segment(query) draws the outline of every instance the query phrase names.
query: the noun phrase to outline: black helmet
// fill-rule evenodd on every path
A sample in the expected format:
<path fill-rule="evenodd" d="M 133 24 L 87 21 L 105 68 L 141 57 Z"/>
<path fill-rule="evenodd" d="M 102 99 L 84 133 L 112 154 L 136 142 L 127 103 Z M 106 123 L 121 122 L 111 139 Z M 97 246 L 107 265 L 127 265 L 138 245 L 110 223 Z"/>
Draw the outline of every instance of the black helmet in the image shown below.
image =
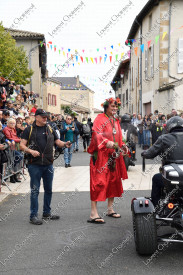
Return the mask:
<path fill-rule="evenodd" d="M 171 132 L 173 129 L 178 128 L 183 128 L 183 120 L 182 118 L 178 116 L 173 116 L 175 117 L 170 118 L 167 123 L 166 126 L 166 128 L 167 132 Z"/>
<path fill-rule="evenodd" d="M 129 115 L 126 114 L 122 116 L 121 121 L 122 123 L 126 123 L 124 122 L 129 123 L 131 122 L 131 119 Z"/>

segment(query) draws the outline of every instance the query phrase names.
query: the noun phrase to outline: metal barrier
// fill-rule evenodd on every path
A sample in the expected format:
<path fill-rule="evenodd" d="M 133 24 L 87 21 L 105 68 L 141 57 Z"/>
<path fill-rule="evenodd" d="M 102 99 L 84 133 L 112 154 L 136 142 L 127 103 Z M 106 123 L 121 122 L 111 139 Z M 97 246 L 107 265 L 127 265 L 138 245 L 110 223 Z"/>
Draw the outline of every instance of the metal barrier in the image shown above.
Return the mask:
<path fill-rule="evenodd" d="M 16 154 L 15 150 L 11 150 L 9 147 L 6 151 L 7 159 L 8 157 L 8 162 L 4 163 L 2 166 L 2 184 L 5 185 L 11 192 L 11 190 L 7 183 L 6 184 L 6 179 L 7 179 L 12 176 L 19 173 L 23 176 L 24 180 L 25 178 L 23 174 L 23 170 L 24 158 L 23 154 L 21 154 L 22 160 L 20 161 L 17 159 L 19 158 Z M 14 164 L 15 161 L 19 163 Z M 21 151 L 16 150 L 19 152 Z"/>

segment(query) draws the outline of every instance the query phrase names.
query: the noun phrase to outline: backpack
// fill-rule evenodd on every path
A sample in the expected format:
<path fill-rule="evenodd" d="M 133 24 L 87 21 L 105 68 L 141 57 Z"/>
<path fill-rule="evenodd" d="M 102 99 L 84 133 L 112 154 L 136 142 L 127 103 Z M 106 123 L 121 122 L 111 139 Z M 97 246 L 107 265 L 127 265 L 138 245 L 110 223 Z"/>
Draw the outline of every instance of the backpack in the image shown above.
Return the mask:
<path fill-rule="evenodd" d="M 91 129 L 90 131 L 90 126 L 88 124 L 84 124 L 83 127 L 83 134 L 86 135 L 90 135 Z"/>

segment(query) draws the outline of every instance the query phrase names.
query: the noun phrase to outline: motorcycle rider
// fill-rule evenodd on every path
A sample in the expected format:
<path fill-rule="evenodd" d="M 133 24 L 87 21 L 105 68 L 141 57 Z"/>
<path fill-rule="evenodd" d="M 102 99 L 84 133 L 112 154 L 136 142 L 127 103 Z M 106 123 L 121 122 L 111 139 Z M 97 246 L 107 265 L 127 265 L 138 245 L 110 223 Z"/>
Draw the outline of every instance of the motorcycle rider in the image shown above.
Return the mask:
<path fill-rule="evenodd" d="M 123 139 L 127 142 L 128 146 L 131 147 L 133 153 L 134 151 L 135 153 L 134 153 L 131 154 L 132 160 L 133 161 L 131 162 L 136 161 L 135 155 L 136 153 L 136 137 L 137 139 L 138 135 L 136 127 L 132 124 L 131 123 L 131 119 L 129 115 L 127 114 L 126 114 L 121 117 L 120 127 L 121 125 Z"/>
<path fill-rule="evenodd" d="M 183 120 L 182 118 L 178 116 L 174 116 L 168 120 L 166 127 L 166 131 L 167 133 L 160 136 L 159 137 L 152 147 L 147 150 L 142 152 L 141 155 L 145 158 L 150 159 L 154 158 L 159 155 L 161 155 L 160 156 L 162 160 L 162 166 L 172 163 L 183 163 Z M 153 176 L 152 181 L 152 190 L 151 195 L 154 206 L 156 206 L 161 197 L 161 192 L 164 185 L 162 178 L 162 173 L 158 173 Z"/>

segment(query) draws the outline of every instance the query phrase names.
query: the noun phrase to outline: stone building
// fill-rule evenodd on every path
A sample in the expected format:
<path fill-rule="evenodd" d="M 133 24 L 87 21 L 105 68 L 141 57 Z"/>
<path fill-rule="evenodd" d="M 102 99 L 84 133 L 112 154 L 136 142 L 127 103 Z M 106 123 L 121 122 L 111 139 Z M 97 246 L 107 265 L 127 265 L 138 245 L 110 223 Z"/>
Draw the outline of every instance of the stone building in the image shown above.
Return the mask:
<path fill-rule="evenodd" d="M 33 70 L 34 72 L 30 80 L 30 84 L 25 85 L 25 89 L 29 91 L 33 91 L 37 94 L 38 94 L 37 102 L 39 106 L 39 107 L 43 107 L 43 82 L 46 76 L 46 69 L 47 55 L 46 48 L 44 44 L 41 46 L 40 42 L 45 41 L 45 39 L 44 34 L 43 34 L 27 31 L 18 30 L 5 28 L 5 31 L 8 31 L 12 37 L 16 40 L 16 44 L 19 48 L 19 46 L 24 46 L 24 48 L 27 54 L 29 62 L 29 68 Z"/>
<path fill-rule="evenodd" d="M 132 113 L 134 112 L 144 114 L 148 114 L 157 110 L 166 114 L 170 113 L 173 107 L 179 111 L 183 111 L 183 95 L 182 91 L 183 67 L 183 32 L 182 23 L 183 1 L 179 0 L 172 1 L 168 0 L 149 0 L 147 3 L 134 20 L 127 38 L 131 51 L 131 54 L 129 68 L 129 76 L 130 80 L 128 84 L 129 95 L 128 96 L 131 100 L 128 107 L 128 112 Z M 115 85 L 113 85 L 117 93 L 119 88 Z M 115 78 L 114 76 L 113 81 L 114 83 Z"/>

